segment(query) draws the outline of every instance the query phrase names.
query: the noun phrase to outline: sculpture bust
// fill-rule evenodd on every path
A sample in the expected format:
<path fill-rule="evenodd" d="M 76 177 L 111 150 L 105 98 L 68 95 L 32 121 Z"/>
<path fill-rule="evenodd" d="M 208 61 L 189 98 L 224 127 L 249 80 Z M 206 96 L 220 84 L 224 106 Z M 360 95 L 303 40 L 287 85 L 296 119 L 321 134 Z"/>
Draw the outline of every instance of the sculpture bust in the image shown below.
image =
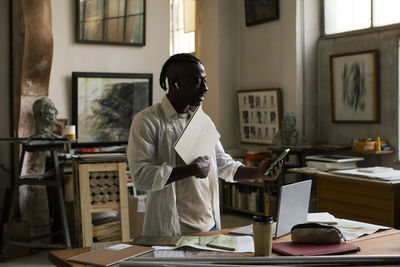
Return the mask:
<path fill-rule="evenodd" d="M 277 145 L 288 145 L 293 146 L 297 145 L 298 141 L 298 132 L 296 128 L 296 117 L 294 113 L 290 112 L 284 114 L 282 121 L 282 128 L 274 138 L 274 139 L 273 143 Z"/>
<path fill-rule="evenodd" d="M 48 138 L 54 138 L 61 137 L 53 133 L 53 128 L 56 122 L 56 119 L 58 112 L 53 103 L 48 97 L 42 97 L 44 98 L 37 99 L 34 103 L 32 109 L 35 120 L 36 129 L 36 133 L 33 137 Z"/>

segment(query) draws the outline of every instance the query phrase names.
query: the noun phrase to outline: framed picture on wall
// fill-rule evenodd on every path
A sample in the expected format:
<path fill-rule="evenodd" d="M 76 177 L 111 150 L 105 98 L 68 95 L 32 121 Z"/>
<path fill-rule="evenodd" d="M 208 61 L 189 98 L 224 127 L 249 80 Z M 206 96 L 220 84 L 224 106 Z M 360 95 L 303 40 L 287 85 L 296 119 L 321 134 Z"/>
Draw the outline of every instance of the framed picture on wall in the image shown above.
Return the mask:
<path fill-rule="evenodd" d="M 245 0 L 245 14 L 246 26 L 250 26 L 270 21 L 279 19 L 279 0 Z"/>
<path fill-rule="evenodd" d="M 76 0 L 77 12 L 76 10 L 77 18 L 77 32 L 76 34 L 78 42 L 92 43 L 113 44 L 145 46 L 145 0 Z"/>
<path fill-rule="evenodd" d="M 273 144 L 274 137 L 278 132 L 280 128 L 281 114 L 281 99 L 280 88 L 274 89 L 266 89 L 238 91 L 239 122 L 240 130 L 240 141 L 243 143 L 266 144 Z"/>
<path fill-rule="evenodd" d="M 152 74 L 114 73 L 104 73 L 72 72 L 72 124 L 76 125 L 77 141 L 74 145 L 82 147 L 87 146 L 94 146 L 126 144 L 128 140 L 131 122 L 134 115 L 145 108 L 152 105 Z"/>
<path fill-rule="evenodd" d="M 330 56 L 331 74 L 332 108 L 332 122 L 367 122 L 372 123 L 379 122 L 379 98 L 378 51 L 375 50 L 361 52 L 335 55 Z"/>

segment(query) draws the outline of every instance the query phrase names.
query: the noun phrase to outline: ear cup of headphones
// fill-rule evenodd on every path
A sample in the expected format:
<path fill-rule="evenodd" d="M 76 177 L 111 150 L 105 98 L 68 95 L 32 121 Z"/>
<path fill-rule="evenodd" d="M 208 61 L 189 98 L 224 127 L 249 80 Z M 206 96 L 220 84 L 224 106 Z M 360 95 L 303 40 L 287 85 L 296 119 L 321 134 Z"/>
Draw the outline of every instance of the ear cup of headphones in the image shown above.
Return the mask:
<path fill-rule="evenodd" d="M 180 89 L 178 83 L 179 82 L 175 82 L 174 84 L 177 89 Z"/>

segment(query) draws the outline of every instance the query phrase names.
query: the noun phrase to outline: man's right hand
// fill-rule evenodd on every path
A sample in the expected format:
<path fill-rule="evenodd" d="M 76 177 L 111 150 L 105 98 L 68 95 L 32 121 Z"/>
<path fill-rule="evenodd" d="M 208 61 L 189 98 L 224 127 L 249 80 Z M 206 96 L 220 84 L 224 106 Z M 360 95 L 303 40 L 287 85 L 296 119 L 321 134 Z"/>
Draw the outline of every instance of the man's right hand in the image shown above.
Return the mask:
<path fill-rule="evenodd" d="M 207 178 L 210 170 L 210 165 L 209 158 L 208 156 L 204 156 L 202 157 L 198 157 L 192 164 L 196 170 L 196 174 L 194 176 L 197 178 Z"/>

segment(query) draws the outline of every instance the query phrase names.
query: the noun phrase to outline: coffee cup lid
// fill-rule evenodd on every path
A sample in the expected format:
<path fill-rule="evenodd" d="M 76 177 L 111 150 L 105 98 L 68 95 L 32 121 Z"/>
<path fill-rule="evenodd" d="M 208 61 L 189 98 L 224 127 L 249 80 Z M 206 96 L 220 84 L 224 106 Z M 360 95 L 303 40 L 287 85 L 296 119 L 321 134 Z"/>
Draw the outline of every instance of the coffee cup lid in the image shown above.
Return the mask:
<path fill-rule="evenodd" d="M 269 223 L 273 222 L 273 216 L 253 216 L 253 222 Z"/>

